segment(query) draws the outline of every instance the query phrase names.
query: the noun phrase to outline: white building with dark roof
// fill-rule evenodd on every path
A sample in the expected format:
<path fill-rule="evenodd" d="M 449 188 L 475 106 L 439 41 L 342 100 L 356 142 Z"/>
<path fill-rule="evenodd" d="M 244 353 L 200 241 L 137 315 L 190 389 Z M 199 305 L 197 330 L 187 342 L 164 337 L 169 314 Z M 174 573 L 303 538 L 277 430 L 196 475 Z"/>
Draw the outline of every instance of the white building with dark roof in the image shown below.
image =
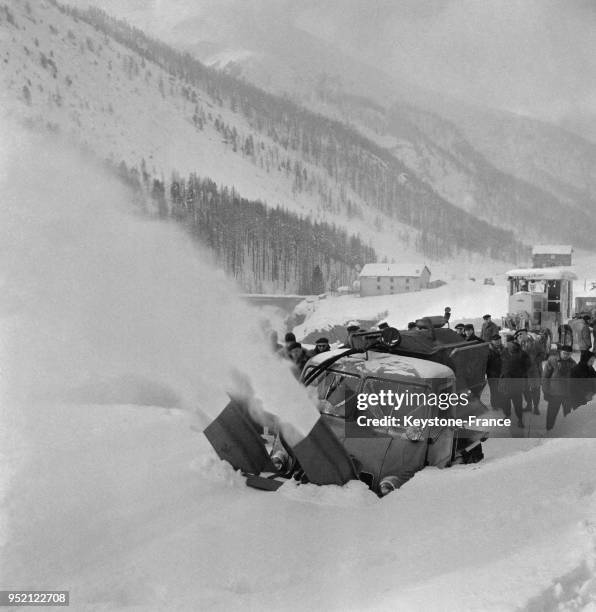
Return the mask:
<path fill-rule="evenodd" d="M 431 272 L 426 265 L 412 264 L 397 264 L 375 263 L 365 265 L 359 276 L 361 297 L 380 295 L 387 295 L 421 290 L 428 287 Z"/>

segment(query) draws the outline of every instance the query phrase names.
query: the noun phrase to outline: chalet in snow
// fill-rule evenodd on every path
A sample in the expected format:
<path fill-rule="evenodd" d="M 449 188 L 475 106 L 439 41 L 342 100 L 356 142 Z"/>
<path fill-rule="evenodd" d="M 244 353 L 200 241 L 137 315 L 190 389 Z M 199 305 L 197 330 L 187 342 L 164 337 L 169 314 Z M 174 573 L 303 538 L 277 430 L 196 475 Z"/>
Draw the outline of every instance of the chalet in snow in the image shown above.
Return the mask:
<path fill-rule="evenodd" d="M 380 295 L 387 295 L 415 291 L 428 288 L 431 273 L 427 265 L 374 263 L 376 264 L 365 264 L 359 276 L 361 297 Z"/>
<path fill-rule="evenodd" d="M 532 251 L 532 268 L 538 268 L 568 266 L 572 266 L 572 258 L 573 248 L 569 245 L 534 245 Z"/>

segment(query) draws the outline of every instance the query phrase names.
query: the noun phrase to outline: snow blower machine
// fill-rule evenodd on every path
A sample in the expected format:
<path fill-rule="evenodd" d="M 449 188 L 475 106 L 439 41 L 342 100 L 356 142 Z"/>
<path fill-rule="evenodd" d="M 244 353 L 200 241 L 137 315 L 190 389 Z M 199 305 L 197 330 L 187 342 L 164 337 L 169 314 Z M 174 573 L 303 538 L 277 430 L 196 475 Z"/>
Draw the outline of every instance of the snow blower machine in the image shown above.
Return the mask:
<path fill-rule="evenodd" d="M 400 487 L 426 466 L 446 467 L 458 463 L 475 463 L 483 458 L 482 443 L 488 436 L 488 432 L 466 426 L 471 415 L 480 415 L 485 409 L 478 397 L 484 385 L 488 348 L 485 343 L 467 342 L 458 334 L 445 326 L 449 316 L 447 309 L 445 316 L 424 318 L 417 321 L 415 329 L 400 331 L 391 327 L 378 331 L 362 331 L 351 335 L 349 346 L 318 354 L 307 362 L 302 373 L 302 384 L 316 389 L 319 416 L 311 430 L 298 440 L 284 434 L 284 427 L 274 415 L 268 414 L 266 427 L 262 415 L 256 416 L 247 398 L 233 398 L 218 417 L 203 431 L 220 458 L 227 461 L 246 476 L 248 485 L 265 490 L 275 490 L 289 478 L 321 485 L 327 484 L 342 485 L 353 479 L 363 481 L 380 497 Z"/>

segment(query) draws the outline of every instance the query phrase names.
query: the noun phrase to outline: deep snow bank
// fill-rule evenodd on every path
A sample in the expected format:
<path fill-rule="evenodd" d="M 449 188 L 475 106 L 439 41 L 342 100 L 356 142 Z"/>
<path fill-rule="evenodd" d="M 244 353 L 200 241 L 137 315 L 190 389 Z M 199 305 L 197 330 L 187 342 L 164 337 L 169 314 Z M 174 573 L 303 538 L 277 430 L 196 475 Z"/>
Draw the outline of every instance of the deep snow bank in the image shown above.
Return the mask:
<path fill-rule="evenodd" d="M 373 321 L 378 322 L 382 319 L 398 329 L 405 329 L 408 322 L 427 316 L 443 315 L 446 306 L 451 307 L 453 320 L 479 321 L 485 313 L 490 313 L 495 321 L 507 313 L 507 295 L 505 287 L 501 285 L 486 285 L 468 280 L 456 280 L 439 288 L 409 293 L 361 298 L 355 295 L 332 297 L 315 301 L 304 302 L 297 307 L 297 311 L 305 317 L 305 321 L 294 330 L 298 338 L 303 338 L 314 332 L 322 332 L 331 328 L 335 325 L 345 325 L 350 321 Z"/>
<path fill-rule="evenodd" d="M 596 544 L 596 444 L 591 440 L 551 440 L 547 441 L 491 440 L 486 445 L 487 461 L 478 465 L 424 470 L 398 492 L 379 500 L 357 481 L 343 488 L 287 483 L 274 495 L 248 489 L 238 475 L 215 458 L 202 435 L 189 428 L 193 421 L 186 411 L 144 406 L 51 404 L 19 405 L 22 426 L 14 425 L 22 440 L 12 459 L 19 485 L 6 500 L 9 536 L 3 549 L 2 584 L 15 587 L 69 588 L 74 610 L 312 609 L 515 610 L 532 601 L 545 605 L 533 609 L 552 609 L 561 601 L 571 610 L 596 602 L 596 586 L 593 578 Z"/>

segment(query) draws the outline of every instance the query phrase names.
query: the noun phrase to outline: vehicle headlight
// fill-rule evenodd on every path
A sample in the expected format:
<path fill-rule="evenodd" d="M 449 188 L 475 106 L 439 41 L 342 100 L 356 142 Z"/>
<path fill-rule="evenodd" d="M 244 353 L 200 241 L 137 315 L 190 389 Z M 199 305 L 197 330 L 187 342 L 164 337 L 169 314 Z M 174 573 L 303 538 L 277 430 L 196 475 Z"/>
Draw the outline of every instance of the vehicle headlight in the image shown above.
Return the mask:
<path fill-rule="evenodd" d="M 282 451 L 276 451 L 271 457 L 271 461 L 277 472 L 284 472 L 287 470 L 288 458 L 287 454 Z"/>
<path fill-rule="evenodd" d="M 399 481 L 397 476 L 386 476 L 380 483 L 379 488 L 379 492 L 380 496 L 384 496 L 388 494 L 397 489 L 399 485 Z"/>

